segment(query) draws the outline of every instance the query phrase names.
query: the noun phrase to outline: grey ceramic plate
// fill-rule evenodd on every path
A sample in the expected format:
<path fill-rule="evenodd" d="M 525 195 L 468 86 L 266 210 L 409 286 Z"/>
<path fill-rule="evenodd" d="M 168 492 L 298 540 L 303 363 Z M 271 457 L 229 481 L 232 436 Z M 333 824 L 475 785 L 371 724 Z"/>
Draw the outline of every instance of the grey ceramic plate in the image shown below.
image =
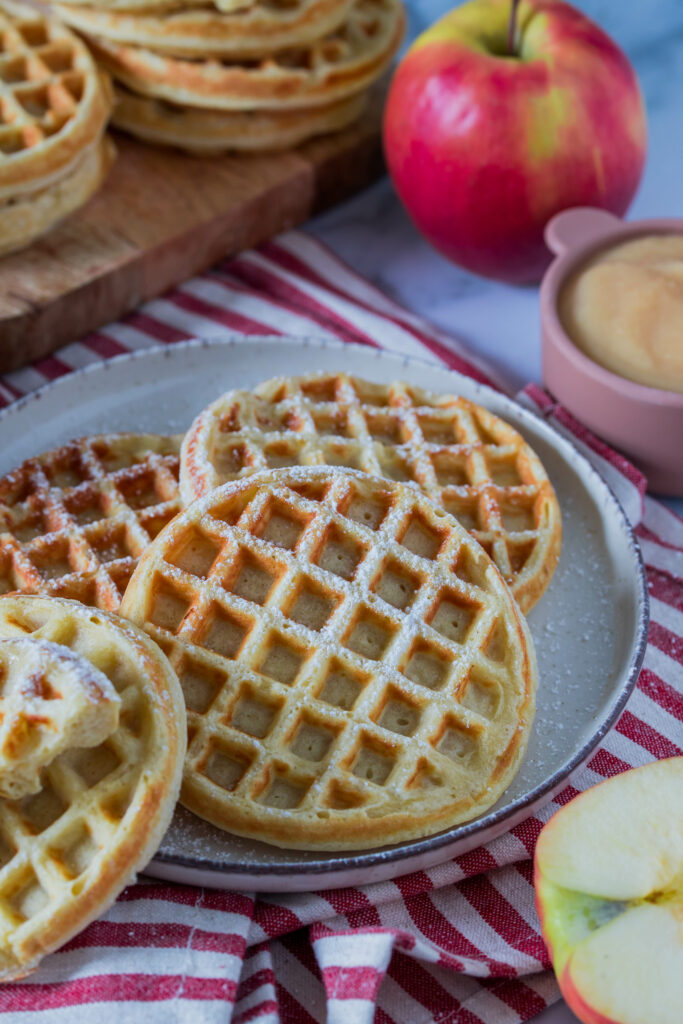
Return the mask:
<path fill-rule="evenodd" d="M 295 891 L 353 885 L 382 880 L 445 861 L 503 833 L 549 799 L 587 758 L 614 722 L 633 687 L 644 653 L 648 617 L 646 585 L 638 548 L 622 510 L 612 493 L 586 460 L 542 420 L 500 394 L 438 366 L 363 347 L 277 339 L 189 342 L 112 359 L 57 381 L 0 413 L 0 473 L 4 473 L 25 458 L 81 434 L 121 430 L 179 432 L 187 427 L 196 413 L 226 388 L 251 385 L 270 376 L 339 368 L 381 382 L 402 377 L 431 390 L 456 392 L 482 404 L 515 425 L 540 455 L 555 487 L 563 510 L 563 547 L 560 565 L 546 594 L 529 618 L 539 663 L 538 708 L 530 745 L 520 772 L 498 803 L 480 819 L 424 840 L 350 856 L 282 850 L 222 833 L 180 807 L 148 873 L 171 880 L 246 890 Z"/>

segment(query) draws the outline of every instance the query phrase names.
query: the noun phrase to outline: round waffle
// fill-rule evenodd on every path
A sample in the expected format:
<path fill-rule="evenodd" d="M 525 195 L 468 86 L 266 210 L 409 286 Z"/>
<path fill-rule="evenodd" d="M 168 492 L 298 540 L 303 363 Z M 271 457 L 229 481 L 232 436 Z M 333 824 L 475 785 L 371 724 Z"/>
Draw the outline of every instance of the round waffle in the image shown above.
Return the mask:
<path fill-rule="evenodd" d="M 111 91 L 107 80 L 99 72 L 86 46 L 70 30 L 31 7 L 4 1 L 0 10 L 0 202 L 48 187 L 65 174 L 74 171 L 86 148 L 95 146 L 105 129 L 112 105 Z M 0 212 L 3 224 L 7 211 Z"/>
<path fill-rule="evenodd" d="M 91 47 L 102 65 L 132 91 L 184 105 L 229 110 L 250 110 L 326 106 L 363 90 L 381 75 L 389 64 L 402 39 L 405 19 L 400 0 L 356 0 L 345 23 L 334 32 L 311 44 L 275 54 L 262 60 L 230 63 L 216 60 L 194 61 L 166 56 L 148 49 L 120 44 L 94 37 L 90 39 Z"/>
<path fill-rule="evenodd" d="M 108 173 L 116 153 L 114 145 L 108 137 L 104 137 L 95 146 L 84 153 L 74 168 L 56 182 L 33 193 L 26 193 L 5 201 L 0 200 L 0 255 L 23 249 L 55 227 L 58 223 L 81 207 L 98 191 Z"/>
<path fill-rule="evenodd" d="M 36 966 L 43 955 L 55 949 L 104 911 L 154 854 L 171 819 L 181 779 L 185 742 L 185 712 L 177 678 L 163 655 L 145 634 L 117 617 L 64 600 L 24 595 L 0 598 L 0 638 L 33 637 L 61 644 L 88 660 L 109 678 L 121 698 L 121 711 L 117 730 L 96 748 L 67 750 L 43 771 L 41 792 L 19 801 L 0 800 L 0 980 L 21 977 Z"/>
<path fill-rule="evenodd" d="M 72 7 L 66 4 L 57 4 L 56 8 L 63 20 L 82 33 L 122 44 L 147 48 L 159 53 L 205 60 L 211 56 L 242 60 L 263 57 L 287 48 L 302 47 L 333 32 L 347 19 L 355 0 L 283 0 L 279 3 L 272 0 L 258 0 L 245 10 L 227 13 L 210 8 L 193 8 L 177 11 L 144 14 L 112 11 L 98 7 Z"/>
<path fill-rule="evenodd" d="M 252 6 L 259 0 L 203 0 L 96 0 L 97 8 L 102 10 L 143 13 L 160 12 L 192 8 L 207 8 L 211 7 L 223 12 L 242 11 Z M 69 7 L 84 7 L 91 8 L 94 0 L 69 0 Z"/>
<path fill-rule="evenodd" d="M 28 636 L 0 641 L 0 797 L 18 799 L 41 791 L 41 770 L 67 748 L 98 746 L 117 728 L 119 716 L 120 699 L 109 679 L 88 661 L 62 645 Z"/>
<path fill-rule="evenodd" d="M 229 151 L 252 152 L 274 151 L 296 146 L 315 136 L 342 130 L 357 120 L 366 105 L 365 94 L 355 95 L 329 106 L 309 110 L 259 111 L 219 111 L 177 106 L 166 101 L 139 96 L 119 86 L 117 90 L 118 101 L 113 118 L 113 125 L 148 142 L 176 147 L 197 155 L 215 155 Z"/>
<path fill-rule="evenodd" d="M 0 593 L 19 591 L 73 598 L 85 604 L 115 611 L 142 550 L 180 508 L 177 480 L 180 438 L 151 435 L 120 434 L 82 438 L 27 461 L 0 480 Z"/>
<path fill-rule="evenodd" d="M 224 482 L 266 468 L 302 464 L 341 465 L 396 480 L 414 482 L 472 533 L 498 566 L 523 611 L 528 611 L 544 592 L 557 565 L 561 544 L 561 513 L 554 491 L 540 460 L 516 430 L 484 408 L 454 395 L 435 395 L 399 382 L 383 386 L 339 373 L 267 381 L 252 391 L 230 391 L 198 415 L 187 434 L 181 452 L 181 497 L 186 504 Z"/>
<path fill-rule="evenodd" d="M 416 488 L 331 467 L 272 470 L 225 485 L 195 502 L 164 529 L 142 557 L 124 597 L 121 611 L 156 639 L 178 672 L 188 711 L 188 746 L 181 800 L 192 811 L 224 829 L 281 846 L 333 850 L 367 848 L 428 835 L 478 815 L 496 801 L 520 765 L 533 719 L 536 681 L 535 657 L 527 626 L 499 572 L 475 540 Z"/>

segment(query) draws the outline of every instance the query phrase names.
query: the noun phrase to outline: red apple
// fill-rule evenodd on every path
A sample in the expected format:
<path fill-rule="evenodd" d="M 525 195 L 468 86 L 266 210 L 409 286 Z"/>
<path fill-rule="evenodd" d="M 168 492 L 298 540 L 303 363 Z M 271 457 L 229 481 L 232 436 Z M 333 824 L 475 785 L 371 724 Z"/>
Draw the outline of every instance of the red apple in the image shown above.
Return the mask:
<path fill-rule="evenodd" d="M 581 794 L 554 815 L 541 832 L 536 848 L 534 878 L 538 913 L 563 997 L 584 1024 L 680 1024 L 683 1019 L 683 757 L 675 757 L 622 773 Z"/>
<path fill-rule="evenodd" d="M 641 177 L 646 149 L 645 113 L 636 75 L 626 56 L 598 26 L 569 5 L 555 0 L 522 0 L 516 13 L 513 49 L 507 50 L 512 0 L 472 0 L 443 17 L 417 39 L 397 69 L 389 93 L 384 122 L 385 155 L 396 189 L 420 231 L 449 259 L 479 274 L 519 283 L 537 280 L 550 259 L 543 237 L 544 226 L 555 213 L 572 206 L 598 206 L 621 216 L 627 209 Z"/>

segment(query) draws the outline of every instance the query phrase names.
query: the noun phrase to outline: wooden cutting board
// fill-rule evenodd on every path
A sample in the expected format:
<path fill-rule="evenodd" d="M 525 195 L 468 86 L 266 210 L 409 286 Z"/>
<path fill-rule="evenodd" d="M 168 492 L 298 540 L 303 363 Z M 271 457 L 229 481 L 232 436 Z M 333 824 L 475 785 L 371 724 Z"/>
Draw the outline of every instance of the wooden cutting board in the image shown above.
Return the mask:
<path fill-rule="evenodd" d="M 315 140 L 291 152 L 247 157 L 196 158 L 170 150 L 148 146 L 117 135 L 118 158 L 101 192 L 85 207 L 29 249 L 0 259 L 0 372 L 6 372 L 33 361 L 111 321 L 221 259 L 258 244 L 359 191 L 379 177 L 383 170 L 380 135 L 381 95 L 377 95 L 360 123 L 342 133 Z"/>

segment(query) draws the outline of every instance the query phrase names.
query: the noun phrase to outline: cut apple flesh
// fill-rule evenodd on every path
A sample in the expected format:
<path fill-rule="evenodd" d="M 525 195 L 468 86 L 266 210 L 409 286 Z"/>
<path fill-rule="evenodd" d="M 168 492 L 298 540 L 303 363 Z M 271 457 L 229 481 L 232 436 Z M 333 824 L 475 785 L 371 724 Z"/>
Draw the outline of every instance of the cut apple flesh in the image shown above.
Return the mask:
<path fill-rule="evenodd" d="M 577 797 L 550 820 L 541 833 L 536 849 L 535 882 L 539 915 L 563 995 L 578 1017 L 587 1024 L 683 1024 L 683 757 L 653 763 L 615 777 Z"/>

